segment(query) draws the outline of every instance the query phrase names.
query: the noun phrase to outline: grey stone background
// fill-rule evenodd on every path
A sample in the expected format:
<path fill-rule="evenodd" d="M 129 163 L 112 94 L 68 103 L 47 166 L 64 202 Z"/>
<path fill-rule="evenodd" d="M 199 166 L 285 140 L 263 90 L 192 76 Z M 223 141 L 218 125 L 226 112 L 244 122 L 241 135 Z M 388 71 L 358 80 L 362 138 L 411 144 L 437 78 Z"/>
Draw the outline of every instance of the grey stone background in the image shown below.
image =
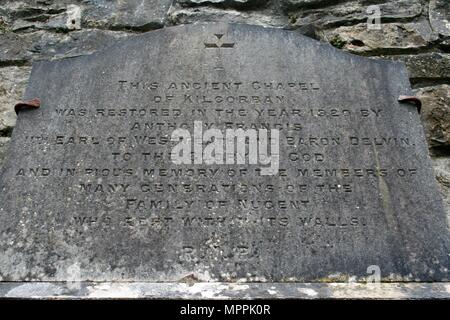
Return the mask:
<path fill-rule="evenodd" d="M 33 59 L 51 59 L 88 54 L 112 44 L 118 40 L 131 35 L 174 25 L 214 21 L 243 23 L 289 29 L 330 44 L 345 51 L 377 59 L 382 58 L 404 61 L 407 65 L 412 86 L 424 102 L 422 117 L 435 169 L 436 178 L 440 185 L 450 219 L 450 0 L 444 0 L 213 0 L 22 0 L 0 0 L 0 167 L 6 155 L 8 145 L 15 123 L 14 103 L 20 100 L 28 80 Z M 367 8 L 371 5 L 378 5 L 381 10 L 381 30 L 371 30 L 367 28 Z"/>

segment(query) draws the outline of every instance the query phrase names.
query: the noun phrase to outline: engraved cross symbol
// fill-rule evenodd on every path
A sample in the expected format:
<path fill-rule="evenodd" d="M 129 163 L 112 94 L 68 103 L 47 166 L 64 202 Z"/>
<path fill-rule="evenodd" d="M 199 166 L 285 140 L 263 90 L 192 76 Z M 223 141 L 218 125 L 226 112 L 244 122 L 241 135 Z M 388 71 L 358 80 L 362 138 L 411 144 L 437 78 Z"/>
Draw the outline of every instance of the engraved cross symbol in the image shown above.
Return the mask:
<path fill-rule="evenodd" d="M 234 48 L 235 43 L 233 42 L 224 42 L 223 38 L 224 34 L 214 34 L 214 35 L 217 39 L 216 38 L 216 42 L 204 42 L 205 48 Z"/>

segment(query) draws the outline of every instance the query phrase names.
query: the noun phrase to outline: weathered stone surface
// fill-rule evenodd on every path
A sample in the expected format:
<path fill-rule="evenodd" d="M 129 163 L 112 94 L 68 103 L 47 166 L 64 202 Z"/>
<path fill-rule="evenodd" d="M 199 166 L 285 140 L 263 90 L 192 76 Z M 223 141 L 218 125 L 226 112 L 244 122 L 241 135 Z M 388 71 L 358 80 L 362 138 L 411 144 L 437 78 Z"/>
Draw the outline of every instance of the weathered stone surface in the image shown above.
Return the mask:
<path fill-rule="evenodd" d="M 67 34 L 57 33 L 51 33 L 40 31 L 22 34 L 17 34 L 10 32 L 0 34 L 0 65 L 30 64 L 33 59 L 48 59 L 89 54 L 106 47 L 125 37 L 130 36 L 128 33 L 115 31 L 92 30 L 84 29 L 86 30 L 75 31 Z"/>
<path fill-rule="evenodd" d="M 444 148 L 448 148 L 450 151 L 450 85 L 442 85 L 441 86 L 429 87 L 418 89 L 416 91 L 416 95 L 419 96 L 423 103 L 422 112 L 422 119 L 425 129 L 428 142 L 431 147 Z"/>
<path fill-rule="evenodd" d="M 82 19 L 82 24 L 91 28 L 105 28 L 117 30 L 129 29 L 131 30 L 146 31 L 162 27 L 165 21 L 167 13 L 173 0 L 148 0 L 144 1 L 140 0 L 123 1 L 119 0 L 94 0 L 87 2 L 83 10 Z"/>
<path fill-rule="evenodd" d="M 287 17 L 279 14 L 275 9 L 271 8 L 263 10 L 253 10 L 240 11 L 233 9 L 224 10 L 211 7 L 185 8 L 177 6 L 173 6 L 169 13 L 169 21 L 171 25 L 190 24 L 200 22 L 227 22 L 248 24 L 273 27 L 283 27 L 288 26 L 289 22 Z"/>
<path fill-rule="evenodd" d="M 10 138 L 8 137 L 0 137 L 0 170 L 1 170 L 3 163 L 3 162 L 5 159 L 9 144 Z"/>
<path fill-rule="evenodd" d="M 400 55 L 389 57 L 394 60 L 404 62 L 407 67 L 412 84 L 424 84 L 444 82 L 450 80 L 450 54 L 434 52 L 436 53 L 431 53 L 412 55 Z"/>
<path fill-rule="evenodd" d="M 47 1 L 25 0 L 27 1 L 1 1 L 0 5 L 2 8 L 1 12 L 3 17 L 9 21 L 9 25 L 7 29 L 14 31 L 34 29 L 41 29 L 63 31 L 75 30 L 80 28 L 80 18 L 81 8 L 76 4 L 77 0 Z"/>
<path fill-rule="evenodd" d="M 446 36 L 450 36 L 450 2 L 447 0 L 430 0 L 429 9 L 429 17 L 431 25 L 434 31 L 435 31 L 442 35 Z"/>
<path fill-rule="evenodd" d="M 128 39 L 93 55 L 55 61 L 40 61 L 34 66 L 25 98 L 40 96 L 42 105 L 40 109 L 21 112 L 12 137 L 10 153 L 0 179 L 0 273 L 2 281 L 23 280 L 45 281 L 54 280 L 236 281 L 334 281 L 363 280 L 371 273 L 369 266 L 379 266 L 382 281 L 411 280 L 431 281 L 448 279 L 449 240 L 444 211 L 428 154 L 424 134 L 416 110 L 397 101 L 399 94 L 411 94 L 406 69 L 399 63 L 369 59 L 343 53 L 332 47 L 288 31 L 243 25 L 198 24 L 163 29 Z M 182 127 L 192 132 L 195 120 L 218 130 L 242 128 L 270 128 L 273 142 L 276 127 L 280 130 L 280 150 L 271 149 L 272 155 L 280 154 L 279 169 L 269 176 L 260 175 L 265 165 L 175 164 L 169 159 L 174 143 L 169 141 L 174 129 Z"/>
<path fill-rule="evenodd" d="M 344 2 L 347 0 L 281 0 L 282 5 L 288 10 L 302 9 L 306 8 L 317 7 L 322 7 L 326 6 L 333 5 L 340 2 Z"/>
<path fill-rule="evenodd" d="M 269 0 L 176 0 L 180 5 L 185 6 L 194 6 L 211 5 L 221 7 L 242 8 L 240 9 L 250 8 L 261 7 L 265 5 Z"/>
<path fill-rule="evenodd" d="M 415 23 L 392 23 L 382 24 L 380 30 L 372 30 L 367 28 L 367 24 L 360 24 L 353 26 L 345 26 L 330 30 L 324 30 L 321 35 L 321 38 L 339 48 L 357 54 L 367 54 L 400 53 L 406 50 L 411 51 L 425 48 L 429 46 L 430 42 L 434 41 L 437 38 L 433 34 L 428 22 L 422 21 Z"/>
<path fill-rule="evenodd" d="M 34 42 L 33 49 L 36 54 L 36 58 L 43 59 L 64 58 L 90 54 L 108 47 L 122 39 L 130 36 L 131 35 L 125 32 L 109 31 L 96 30 L 84 30 L 76 31 L 58 38 L 53 41 L 49 41 L 45 33 L 37 42 Z"/>
<path fill-rule="evenodd" d="M 4 0 L 0 0 L 0 4 L 3 12 L 7 15 L 14 19 L 21 19 L 19 18 L 29 19 L 33 18 L 36 20 L 44 20 L 46 17 L 46 15 L 56 14 L 61 12 L 65 10 L 66 6 L 71 4 L 75 4 L 81 1 L 73 0 L 18 0 L 12 1 Z"/>
<path fill-rule="evenodd" d="M 19 35 L 12 32 L 2 32 L 0 35 L 0 66 L 4 65 L 8 65 L 21 64 L 25 63 L 31 58 L 32 54 L 28 50 L 29 47 L 32 46 L 32 43 L 28 37 L 23 37 Z"/>
<path fill-rule="evenodd" d="M 6 32 L 10 27 L 11 22 L 10 22 L 8 18 L 4 12 L 0 10 L 0 33 L 2 32 Z"/>
<path fill-rule="evenodd" d="M 16 115 L 14 111 L 14 105 L 21 100 L 28 80 L 31 69 L 30 67 L 7 67 L 3 68 L 0 68 L 0 132 L 14 126 L 16 119 Z"/>
<path fill-rule="evenodd" d="M 329 28 L 346 25 L 353 25 L 359 23 L 367 23 L 369 14 L 367 11 L 369 4 L 362 6 L 360 1 L 351 1 L 338 4 L 330 7 L 310 9 L 304 9 L 297 11 L 293 11 L 289 12 L 290 21 L 293 26 L 314 25 L 321 28 Z M 381 12 L 381 22 L 388 22 L 414 18 L 420 16 L 423 11 L 421 0 L 398 0 L 396 1 L 390 1 L 383 3 L 377 3 Z"/>
<path fill-rule="evenodd" d="M 34 30 L 32 29 L 40 30 L 38 29 L 64 32 L 68 32 L 73 30 L 77 30 L 81 29 L 81 7 L 74 5 L 70 5 L 60 13 L 50 15 L 44 20 L 40 20 L 34 17 L 29 19 L 21 19 L 15 20 L 10 29 L 10 30 L 15 31 Z"/>
<path fill-rule="evenodd" d="M 4 15 L 12 24 L 11 29 L 16 31 L 21 30 L 38 29 L 53 30 L 66 32 L 83 28 L 120 29 L 124 29 L 144 31 L 162 27 L 166 18 L 167 12 L 173 0 L 129 0 L 125 1 L 117 0 L 92 0 L 86 1 L 74 0 L 52 1 L 32 1 L 4 1 Z"/>
<path fill-rule="evenodd" d="M 437 157 L 433 159 L 434 169 L 437 181 L 438 181 L 441 188 L 442 194 L 446 208 L 447 212 L 448 224 L 450 227 L 450 158 L 446 157 Z"/>

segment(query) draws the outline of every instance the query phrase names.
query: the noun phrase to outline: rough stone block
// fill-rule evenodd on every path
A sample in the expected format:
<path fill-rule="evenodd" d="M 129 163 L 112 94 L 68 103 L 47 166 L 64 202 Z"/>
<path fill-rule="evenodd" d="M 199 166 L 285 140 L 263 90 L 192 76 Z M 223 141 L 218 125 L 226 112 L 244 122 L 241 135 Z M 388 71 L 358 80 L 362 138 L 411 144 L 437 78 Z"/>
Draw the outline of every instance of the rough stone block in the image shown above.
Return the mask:
<path fill-rule="evenodd" d="M 5 130 L 9 130 L 15 125 L 16 117 L 14 110 L 14 105 L 21 100 L 25 90 L 31 69 L 30 67 L 5 67 L 0 69 L 0 131 Z"/>
<path fill-rule="evenodd" d="M 413 23 L 394 23 L 382 24 L 380 30 L 371 30 L 367 28 L 367 24 L 360 24 L 352 26 L 343 26 L 335 29 L 325 30 L 321 33 L 321 38 L 339 48 L 357 54 L 368 55 L 400 53 L 407 51 L 424 49 L 428 47 L 432 41 L 436 40 L 427 21 Z"/>
<path fill-rule="evenodd" d="M 430 146 L 438 149 L 437 151 L 444 149 L 450 150 L 450 85 L 440 85 L 442 86 L 429 87 L 417 89 L 416 93 L 421 99 L 423 104 L 422 111 L 422 121 L 424 125 L 428 141 Z"/>

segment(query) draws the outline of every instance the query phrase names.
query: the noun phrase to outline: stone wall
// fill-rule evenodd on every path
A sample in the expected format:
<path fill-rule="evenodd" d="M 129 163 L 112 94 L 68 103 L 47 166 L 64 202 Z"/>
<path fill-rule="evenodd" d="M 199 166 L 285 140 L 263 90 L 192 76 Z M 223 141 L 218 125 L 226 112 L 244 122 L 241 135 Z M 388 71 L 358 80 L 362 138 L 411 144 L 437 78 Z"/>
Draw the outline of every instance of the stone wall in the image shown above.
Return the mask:
<path fill-rule="evenodd" d="M 214 21 L 244 23 L 288 29 L 328 43 L 343 50 L 376 59 L 381 58 L 404 61 L 407 65 L 413 87 L 424 103 L 422 117 L 437 177 L 450 212 L 450 0 L 444 0 L 211 0 L 22 0 L 0 0 L 0 166 L 4 158 L 15 122 L 14 103 L 21 99 L 34 59 L 55 59 L 92 53 L 130 35 L 173 25 Z M 381 14 L 379 24 L 368 26 L 368 18 L 376 17 L 378 10 Z"/>

